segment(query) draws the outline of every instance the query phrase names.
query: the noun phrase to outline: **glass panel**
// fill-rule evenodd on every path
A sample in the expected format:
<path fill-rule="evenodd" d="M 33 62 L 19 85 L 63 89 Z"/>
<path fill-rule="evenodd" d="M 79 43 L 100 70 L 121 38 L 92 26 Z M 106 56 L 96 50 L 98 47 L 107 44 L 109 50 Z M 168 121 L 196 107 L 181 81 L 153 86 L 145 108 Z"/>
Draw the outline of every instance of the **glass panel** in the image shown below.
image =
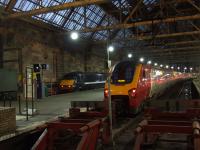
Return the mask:
<path fill-rule="evenodd" d="M 4 6 L 8 4 L 9 2 L 9 0 L 0 0 L 0 5 Z"/>

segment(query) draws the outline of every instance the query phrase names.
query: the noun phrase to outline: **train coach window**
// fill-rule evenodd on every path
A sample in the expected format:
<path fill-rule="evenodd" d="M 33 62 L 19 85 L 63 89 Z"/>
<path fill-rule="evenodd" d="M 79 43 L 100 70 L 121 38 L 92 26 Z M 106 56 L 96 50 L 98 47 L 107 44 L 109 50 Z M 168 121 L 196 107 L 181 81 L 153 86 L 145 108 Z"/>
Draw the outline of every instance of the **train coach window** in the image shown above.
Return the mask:
<path fill-rule="evenodd" d="M 145 78 L 146 78 L 146 74 L 145 70 L 143 70 L 142 77 Z"/>
<path fill-rule="evenodd" d="M 130 83 L 133 79 L 134 72 L 135 68 L 135 64 L 128 62 L 122 62 L 115 66 L 114 70 L 112 74 L 112 83 L 117 83 L 121 84 Z"/>

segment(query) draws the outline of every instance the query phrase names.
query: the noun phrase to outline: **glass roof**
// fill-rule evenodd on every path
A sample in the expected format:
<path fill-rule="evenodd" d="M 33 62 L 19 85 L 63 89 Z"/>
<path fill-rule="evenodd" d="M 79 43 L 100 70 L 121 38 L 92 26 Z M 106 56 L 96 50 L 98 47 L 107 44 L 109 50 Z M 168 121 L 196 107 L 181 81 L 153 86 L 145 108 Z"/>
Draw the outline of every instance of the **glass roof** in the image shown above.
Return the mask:
<path fill-rule="evenodd" d="M 152 4 L 156 2 L 156 0 L 144 0 L 144 4 L 147 5 Z"/>
<path fill-rule="evenodd" d="M 90 5 L 86 7 L 81 7 L 64 10 L 56 12 L 52 12 L 44 14 L 37 15 L 31 17 L 34 19 L 40 20 L 44 22 L 52 25 L 66 30 L 67 31 L 76 30 L 80 30 L 86 27 L 89 28 L 93 28 L 99 26 L 107 26 L 109 22 L 110 25 L 118 23 L 118 21 L 113 17 L 112 17 L 105 12 L 102 8 L 96 5 Z M 18 0 L 15 5 L 13 9 L 15 11 L 28 11 L 45 7 L 48 7 L 57 5 L 74 1 L 75 0 Z M 108 31 L 97 31 L 99 32 L 89 33 L 82 33 L 83 38 L 84 37 L 92 38 L 95 40 L 103 40 L 107 39 L 108 35 Z M 130 6 L 129 3 L 130 0 L 112 0 L 112 3 L 118 8 L 125 8 Z M 0 0 L 0 5 L 6 6 L 9 2 L 9 0 Z"/>

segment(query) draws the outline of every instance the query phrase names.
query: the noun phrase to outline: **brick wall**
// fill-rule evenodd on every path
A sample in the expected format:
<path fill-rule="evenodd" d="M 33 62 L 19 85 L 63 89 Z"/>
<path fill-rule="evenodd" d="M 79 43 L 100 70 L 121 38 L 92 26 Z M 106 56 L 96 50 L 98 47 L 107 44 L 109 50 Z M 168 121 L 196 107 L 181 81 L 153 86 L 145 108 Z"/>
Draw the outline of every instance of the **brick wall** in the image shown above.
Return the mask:
<path fill-rule="evenodd" d="M 15 108 L 5 107 L 0 107 L 0 136 L 15 132 L 16 126 L 16 115 Z"/>

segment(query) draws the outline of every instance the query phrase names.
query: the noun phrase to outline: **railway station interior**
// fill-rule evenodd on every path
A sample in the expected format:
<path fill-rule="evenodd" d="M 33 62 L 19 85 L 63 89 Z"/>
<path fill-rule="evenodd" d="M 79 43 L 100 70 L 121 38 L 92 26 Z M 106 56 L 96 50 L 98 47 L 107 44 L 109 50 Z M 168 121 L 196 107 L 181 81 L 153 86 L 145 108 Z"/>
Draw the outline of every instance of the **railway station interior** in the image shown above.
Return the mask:
<path fill-rule="evenodd" d="M 0 150 L 200 150 L 200 0 L 0 0 Z"/>

